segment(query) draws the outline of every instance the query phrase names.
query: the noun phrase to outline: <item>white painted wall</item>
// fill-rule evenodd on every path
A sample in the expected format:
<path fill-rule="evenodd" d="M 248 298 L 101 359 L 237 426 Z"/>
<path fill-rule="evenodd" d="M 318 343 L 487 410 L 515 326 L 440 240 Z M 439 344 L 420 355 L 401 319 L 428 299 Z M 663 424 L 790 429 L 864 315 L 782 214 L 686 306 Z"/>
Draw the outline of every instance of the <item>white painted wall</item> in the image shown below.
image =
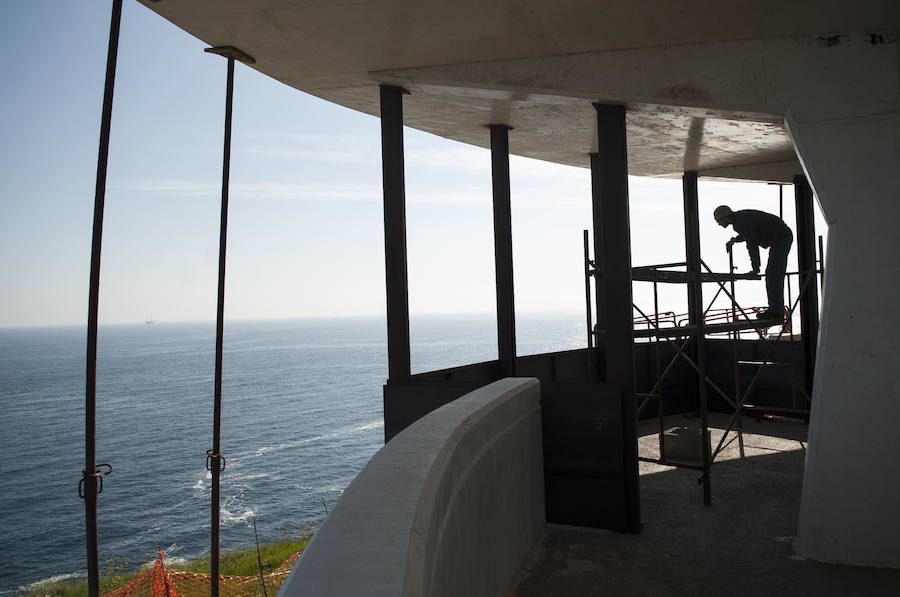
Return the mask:
<path fill-rule="evenodd" d="M 863 65 L 854 66 L 852 52 L 840 51 L 814 64 L 796 65 L 807 74 L 797 78 L 787 124 L 802 163 L 830 226 L 822 318 L 814 384 L 813 406 L 796 547 L 798 555 L 817 560 L 900 568 L 900 467 L 896 466 L 900 443 L 897 425 L 900 420 L 900 243 L 900 114 L 896 107 L 899 70 L 895 44 L 881 49 Z M 880 70 L 877 81 L 848 86 L 845 71 L 864 68 Z"/>
<path fill-rule="evenodd" d="M 385 596 L 460 596 L 473 597 L 502 595 L 517 573 L 524 558 L 543 535 L 545 522 L 540 401 L 540 388 L 536 379 L 506 378 L 475 391 L 427 415 L 396 436 L 378 452 L 346 490 L 279 592 L 279 597 L 372 595 Z"/>

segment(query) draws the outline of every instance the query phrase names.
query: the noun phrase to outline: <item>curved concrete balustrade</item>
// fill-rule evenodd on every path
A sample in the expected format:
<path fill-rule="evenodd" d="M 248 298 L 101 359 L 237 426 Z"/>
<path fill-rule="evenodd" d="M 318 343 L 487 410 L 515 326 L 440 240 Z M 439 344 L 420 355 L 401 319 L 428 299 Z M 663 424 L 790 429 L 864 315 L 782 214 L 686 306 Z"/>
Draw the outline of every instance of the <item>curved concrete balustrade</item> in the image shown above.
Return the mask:
<path fill-rule="evenodd" d="M 384 596 L 501 596 L 510 585 L 527 553 L 544 534 L 545 519 L 539 382 L 529 378 L 507 378 L 474 391 L 430 413 L 397 435 L 373 457 L 344 493 L 279 592 L 279 597 L 371 595 Z"/>

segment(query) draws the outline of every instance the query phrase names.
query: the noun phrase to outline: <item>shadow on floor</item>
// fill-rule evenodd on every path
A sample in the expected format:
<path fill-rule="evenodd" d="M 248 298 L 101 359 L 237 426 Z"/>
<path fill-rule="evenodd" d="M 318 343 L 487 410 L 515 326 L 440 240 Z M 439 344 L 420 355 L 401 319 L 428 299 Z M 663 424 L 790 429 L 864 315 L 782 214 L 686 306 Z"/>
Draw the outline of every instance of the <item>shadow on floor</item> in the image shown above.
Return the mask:
<path fill-rule="evenodd" d="M 601 595 L 634 596 L 762 595 L 775 596 L 861 596 L 900 595 L 900 571 L 818 563 L 795 558 L 792 543 L 796 528 L 805 451 L 805 426 L 789 423 L 745 421 L 743 436 L 744 454 L 741 458 L 736 440 L 711 470 L 712 506 L 703 506 L 697 471 L 642 465 L 641 490 L 643 529 L 640 534 L 626 534 L 552 525 L 545 540 L 535 549 L 508 595 L 519 597 Z M 653 436 L 641 437 L 642 450 L 653 445 Z M 723 428 L 728 422 L 717 419 L 710 424 Z"/>

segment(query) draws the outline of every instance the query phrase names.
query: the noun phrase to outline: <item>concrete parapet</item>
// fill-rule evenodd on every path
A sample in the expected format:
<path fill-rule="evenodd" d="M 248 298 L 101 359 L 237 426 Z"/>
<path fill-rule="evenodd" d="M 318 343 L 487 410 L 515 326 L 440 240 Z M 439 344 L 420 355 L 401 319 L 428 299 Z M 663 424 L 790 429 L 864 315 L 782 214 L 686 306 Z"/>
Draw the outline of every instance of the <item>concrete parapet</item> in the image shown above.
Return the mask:
<path fill-rule="evenodd" d="M 539 382 L 529 378 L 506 378 L 474 391 L 434 411 L 408 427 L 381 449 L 349 486 L 318 532 L 280 591 L 278 597 L 367 595 L 390 596 L 466 595 L 471 597 L 503 595 L 529 551 L 543 535 L 545 519 Z"/>

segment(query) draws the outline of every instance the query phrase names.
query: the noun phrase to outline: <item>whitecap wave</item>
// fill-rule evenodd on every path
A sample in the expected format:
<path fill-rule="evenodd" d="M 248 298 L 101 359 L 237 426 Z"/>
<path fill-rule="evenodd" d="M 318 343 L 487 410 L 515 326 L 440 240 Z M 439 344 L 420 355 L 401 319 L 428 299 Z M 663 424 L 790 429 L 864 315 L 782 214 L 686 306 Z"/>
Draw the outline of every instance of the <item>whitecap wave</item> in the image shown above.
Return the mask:
<path fill-rule="evenodd" d="M 73 573 L 61 574 L 48 577 L 19 587 L 19 591 L 34 591 L 47 584 L 68 580 L 80 578 L 83 578 L 87 575 L 83 572 L 75 572 Z"/>
<path fill-rule="evenodd" d="M 187 559 L 182 557 L 172 556 L 174 557 L 168 557 L 164 558 L 164 565 L 166 566 L 179 565 L 183 565 L 189 562 Z"/>
<path fill-rule="evenodd" d="M 173 543 L 163 550 L 167 555 L 179 552 L 184 548 L 176 542 L 177 543 Z"/>
<path fill-rule="evenodd" d="M 384 427 L 384 420 L 376 420 L 364 424 L 351 427 L 345 427 L 328 433 L 324 433 L 311 437 L 277 444 L 273 446 L 265 446 L 252 451 L 239 453 L 229 460 L 230 465 L 235 465 L 239 464 L 243 461 L 261 456 L 269 452 L 293 449 L 295 448 L 328 440 L 332 440 L 351 435 L 364 431 L 368 431 Z"/>
<path fill-rule="evenodd" d="M 269 478 L 273 477 L 271 473 L 258 473 L 242 474 L 237 472 L 230 475 L 225 475 L 229 480 L 234 482 L 239 481 L 247 481 L 259 479 Z"/>
<path fill-rule="evenodd" d="M 254 510 L 247 509 L 239 513 L 234 513 L 223 506 L 220 510 L 220 519 L 224 522 L 230 522 L 232 523 L 241 522 L 245 523 L 255 516 Z"/>

